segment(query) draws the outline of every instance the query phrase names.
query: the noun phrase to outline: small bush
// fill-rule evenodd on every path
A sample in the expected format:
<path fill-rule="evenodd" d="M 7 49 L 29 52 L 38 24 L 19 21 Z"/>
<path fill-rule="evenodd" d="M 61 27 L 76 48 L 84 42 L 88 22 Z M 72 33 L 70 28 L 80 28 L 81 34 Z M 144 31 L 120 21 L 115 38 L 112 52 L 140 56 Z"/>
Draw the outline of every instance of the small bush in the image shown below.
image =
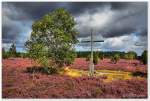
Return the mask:
<path fill-rule="evenodd" d="M 2 54 L 2 58 L 5 59 L 9 58 L 10 57 L 8 52 L 3 52 Z"/>
<path fill-rule="evenodd" d="M 93 59 L 93 63 L 96 65 L 98 63 L 99 59 L 97 54 L 94 54 Z"/>
<path fill-rule="evenodd" d="M 142 60 L 143 64 L 147 64 L 147 60 L 148 56 L 147 58 L 148 54 L 146 50 L 142 53 L 141 58 L 141 62 Z"/>
<path fill-rule="evenodd" d="M 56 68 L 52 67 L 44 67 L 44 72 L 48 74 L 57 74 L 58 72 L 58 70 Z"/>
<path fill-rule="evenodd" d="M 124 59 L 130 60 L 137 59 L 137 55 L 136 52 L 132 51 L 130 51 L 124 54 Z"/>
<path fill-rule="evenodd" d="M 99 54 L 96 52 L 94 52 L 93 55 L 93 63 L 96 65 L 99 61 Z M 88 56 L 87 54 L 86 61 L 90 61 L 91 57 L 91 54 L 89 54 Z"/>
<path fill-rule="evenodd" d="M 136 71 L 131 74 L 134 76 L 138 76 L 143 77 L 147 77 L 147 73 L 145 73 L 138 71 Z"/>
<path fill-rule="evenodd" d="M 104 58 L 104 54 L 100 52 L 99 55 L 99 59 L 103 60 Z"/>
<path fill-rule="evenodd" d="M 86 57 L 86 61 L 90 61 L 91 55 L 90 54 Z"/>
<path fill-rule="evenodd" d="M 28 73 L 41 73 L 52 74 L 56 74 L 58 70 L 56 68 L 50 67 L 37 67 L 33 66 L 35 67 L 28 67 L 26 71 Z"/>
<path fill-rule="evenodd" d="M 112 58 L 111 56 L 111 62 L 116 64 L 119 60 L 120 58 L 119 54 L 115 54 Z"/>
<path fill-rule="evenodd" d="M 26 72 L 31 73 L 39 72 L 43 72 L 43 68 L 42 67 L 38 67 L 34 66 L 35 67 L 27 67 Z"/>

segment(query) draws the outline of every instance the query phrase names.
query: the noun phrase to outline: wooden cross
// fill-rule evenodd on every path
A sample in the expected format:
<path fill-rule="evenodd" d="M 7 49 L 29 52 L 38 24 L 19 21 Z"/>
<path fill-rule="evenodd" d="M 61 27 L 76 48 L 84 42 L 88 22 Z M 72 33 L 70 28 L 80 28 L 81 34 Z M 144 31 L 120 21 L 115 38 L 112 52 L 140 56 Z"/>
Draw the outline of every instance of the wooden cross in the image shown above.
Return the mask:
<path fill-rule="evenodd" d="M 94 74 L 94 69 L 93 56 L 93 42 L 104 42 L 104 40 L 97 40 L 93 41 L 93 31 L 92 33 L 93 30 L 91 28 L 91 40 L 89 41 L 82 41 L 80 42 L 86 43 L 90 42 L 91 44 L 91 55 L 89 67 L 90 76 L 93 76 Z"/>

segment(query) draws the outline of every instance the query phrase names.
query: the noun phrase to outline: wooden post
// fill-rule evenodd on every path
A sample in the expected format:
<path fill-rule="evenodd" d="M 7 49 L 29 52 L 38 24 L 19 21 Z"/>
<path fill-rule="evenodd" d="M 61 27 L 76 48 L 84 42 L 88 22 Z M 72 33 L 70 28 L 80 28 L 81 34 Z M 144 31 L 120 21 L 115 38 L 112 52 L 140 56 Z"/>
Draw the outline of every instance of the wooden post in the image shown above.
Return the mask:
<path fill-rule="evenodd" d="M 94 68 L 93 59 L 93 33 L 91 28 L 91 56 L 89 69 L 90 73 L 90 76 L 93 76 L 94 72 Z"/>

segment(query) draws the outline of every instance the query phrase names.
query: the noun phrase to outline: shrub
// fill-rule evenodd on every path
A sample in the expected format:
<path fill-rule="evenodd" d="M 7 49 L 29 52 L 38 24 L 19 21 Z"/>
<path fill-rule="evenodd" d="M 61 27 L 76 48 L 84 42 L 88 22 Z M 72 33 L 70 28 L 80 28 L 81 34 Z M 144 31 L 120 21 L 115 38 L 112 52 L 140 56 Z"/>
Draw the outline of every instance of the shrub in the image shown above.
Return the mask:
<path fill-rule="evenodd" d="M 99 56 L 98 52 L 93 52 L 93 63 L 96 65 L 99 61 Z M 89 55 L 87 55 L 86 61 L 90 61 L 91 55 L 90 53 Z"/>
<path fill-rule="evenodd" d="M 8 52 L 2 52 L 2 58 L 5 59 L 9 58 L 10 56 Z"/>
<path fill-rule="evenodd" d="M 111 58 L 112 63 L 116 63 L 115 64 L 119 61 L 120 57 L 119 54 L 115 54 L 115 55 L 111 57 Z"/>
<path fill-rule="evenodd" d="M 104 54 L 101 52 L 99 52 L 99 59 L 103 60 L 104 58 Z"/>
<path fill-rule="evenodd" d="M 134 76 L 147 77 L 147 73 L 145 73 L 138 71 L 134 71 L 136 72 L 132 72 L 133 77 Z"/>
<path fill-rule="evenodd" d="M 98 63 L 99 59 L 97 54 L 94 54 L 93 57 L 93 63 L 96 65 Z"/>
<path fill-rule="evenodd" d="M 12 57 L 16 57 L 17 56 L 16 45 L 13 43 L 10 48 L 9 51 L 9 55 Z"/>
<path fill-rule="evenodd" d="M 148 57 L 147 56 L 148 54 L 146 49 L 142 54 L 141 57 L 141 62 L 142 60 L 143 64 L 147 64 L 147 59 Z"/>
<path fill-rule="evenodd" d="M 86 61 L 90 61 L 91 55 L 89 54 L 88 56 L 87 54 Z"/>
<path fill-rule="evenodd" d="M 44 67 L 44 72 L 48 74 L 54 74 L 58 73 L 58 72 L 57 68 L 51 67 Z"/>
<path fill-rule="evenodd" d="M 33 66 L 35 67 L 27 67 L 26 72 L 29 73 L 43 73 L 50 74 L 54 74 L 58 73 L 57 69 L 53 67 L 39 67 Z"/>
<path fill-rule="evenodd" d="M 43 68 L 42 67 L 38 67 L 35 66 L 31 67 L 27 67 L 26 72 L 29 73 L 34 73 L 37 72 L 35 73 L 40 72 L 42 73 L 43 72 Z"/>
<path fill-rule="evenodd" d="M 136 59 L 137 58 L 137 54 L 133 51 L 129 51 L 129 52 L 124 54 L 124 58 L 130 60 Z"/>

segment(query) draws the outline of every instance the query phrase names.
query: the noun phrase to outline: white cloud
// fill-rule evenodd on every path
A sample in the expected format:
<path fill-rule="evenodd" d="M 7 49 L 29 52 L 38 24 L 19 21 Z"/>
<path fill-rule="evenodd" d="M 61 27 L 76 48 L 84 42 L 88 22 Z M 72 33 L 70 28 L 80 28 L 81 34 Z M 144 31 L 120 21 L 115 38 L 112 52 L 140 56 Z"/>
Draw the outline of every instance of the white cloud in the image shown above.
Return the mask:
<path fill-rule="evenodd" d="M 2 43 L 2 47 L 7 51 L 8 51 L 11 45 L 10 43 Z"/>
<path fill-rule="evenodd" d="M 136 42 L 139 42 L 139 38 L 141 38 L 133 34 L 130 35 L 126 35 L 118 37 L 109 38 L 108 37 L 102 45 L 102 49 L 106 50 L 117 51 L 123 51 L 127 52 L 130 51 L 134 51 L 138 53 L 138 55 L 141 55 L 142 51 L 143 53 L 144 47 L 138 46 L 135 45 Z"/>
<path fill-rule="evenodd" d="M 109 6 L 108 6 L 104 8 L 103 11 L 101 9 L 97 9 L 97 12 L 96 12 L 91 15 L 91 13 L 90 13 L 87 11 L 86 11 L 83 13 L 76 17 L 75 18 L 76 22 L 77 20 L 77 24 L 76 28 L 77 28 L 79 32 L 84 33 L 84 32 L 87 28 L 88 32 L 90 29 L 88 28 L 91 28 L 95 30 L 98 29 L 100 30 L 101 29 L 108 23 L 112 20 L 112 18 L 115 13 L 111 11 Z M 85 34 L 87 34 L 86 32 Z"/>
<path fill-rule="evenodd" d="M 126 35 L 118 37 L 106 38 L 103 43 L 97 43 L 93 45 L 95 46 L 93 46 L 95 51 L 99 50 L 104 51 L 123 51 L 127 52 L 129 51 L 133 51 L 137 52 L 138 56 L 139 54 L 140 56 L 143 51 L 145 47 L 137 46 L 134 45 L 136 44 L 134 43 L 139 42 L 140 39 L 138 38 L 141 38 L 133 34 L 129 35 Z M 76 47 L 76 50 L 80 51 L 78 50 L 85 51 L 90 51 L 90 43 L 85 43 L 87 44 L 80 44 L 76 45 L 75 49 Z M 79 39 L 82 40 L 82 38 Z"/>

